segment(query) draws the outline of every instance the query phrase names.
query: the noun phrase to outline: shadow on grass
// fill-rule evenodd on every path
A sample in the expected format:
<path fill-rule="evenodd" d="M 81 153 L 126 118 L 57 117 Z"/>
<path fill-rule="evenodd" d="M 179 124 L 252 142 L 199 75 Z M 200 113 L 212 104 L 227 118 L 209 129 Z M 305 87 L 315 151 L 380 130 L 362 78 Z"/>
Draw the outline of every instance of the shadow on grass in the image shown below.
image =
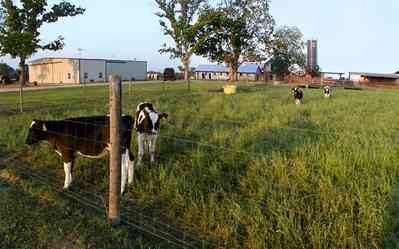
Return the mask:
<path fill-rule="evenodd" d="M 288 125 L 284 127 L 278 127 L 264 130 L 260 129 L 256 131 L 256 134 L 253 139 L 248 141 L 246 147 L 251 148 L 255 153 L 262 154 L 267 157 L 276 152 L 279 153 L 290 153 L 294 151 L 299 147 L 306 145 L 317 143 L 320 139 L 320 137 L 326 135 L 326 129 L 313 122 L 309 119 L 310 113 L 304 112 L 288 121 Z"/>

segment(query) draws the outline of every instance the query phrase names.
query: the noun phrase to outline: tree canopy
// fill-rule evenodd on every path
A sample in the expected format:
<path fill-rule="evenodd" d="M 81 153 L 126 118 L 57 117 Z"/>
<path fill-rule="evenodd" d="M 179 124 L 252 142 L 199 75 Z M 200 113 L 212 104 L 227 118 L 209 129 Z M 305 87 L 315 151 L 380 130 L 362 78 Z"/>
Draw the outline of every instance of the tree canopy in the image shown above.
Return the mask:
<path fill-rule="evenodd" d="M 321 74 L 321 69 L 319 65 L 315 65 L 309 68 L 309 67 L 306 68 L 306 72 L 312 77 L 319 77 Z"/>
<path fill-rule="evenodd" d="M 289 74 L 290 70 L 289 69 L 294 65 L 304 68 L 306 58 L 305 60 L 304 48 L 305 44 L 303 40 L 303 35 L 297 27 L 293 27 L 283 26 L 276 30 L 273 40 L 273 49 L 272 56 L 273 54 L 272 72 L 279 76 L 283 76 Z"/>
<path fill-rule="evenodd" d="M 215 7 L 207 6 L 201 13 L 199 19 L 204 25 L 197 34 L 199 38 L 195 48 L 195 53 L 208 58 L 209 60 L 221 63 L 226 63 L 229 67 L 230 80 L 233 81 L 237 80 L 237 70 L 241 63 L 250 60 L 257 60 L 262 57 L 265 57 L 267 47 L 269 47 L 270 36 L 273 31 L 274 21 L 269 12 L 269 0 L 226 0 Z"/>
<path fill-rule="evenodd" d="M 40 49 L 57 50 L 63 48 L 63 39 L 61 36 L 57 39 L 47 44 L 40 44 L 40 27 L 45 23 L 53 23 L 59 20 L 60 17 L 75 16 L 84 13 L 85 10 L 81 8 L 77 8 L 73 5 L 64 1 L 53 6 L 50 10 L 46 10 L 47 4 L 45 0 L 38 1 L 30 0 L 21 0 L 22 6 L 19 7 L 14 4 L 12 0 L 2 0 L 1 5 L 1 11 L 3 14 L 3 24 L 0 28 L 0 51 L 2 55 L 7 54 L 13 57 L 23 57 L 27 58 Z"/>
<path fill-rule="evenodd" d="M 12 80 L 10 79 L 14 79 L 17 77 L 17 73 L 16 70 L 7 64 L 5 63 L 0 63 L 0 83 L 8 83 Z"/>

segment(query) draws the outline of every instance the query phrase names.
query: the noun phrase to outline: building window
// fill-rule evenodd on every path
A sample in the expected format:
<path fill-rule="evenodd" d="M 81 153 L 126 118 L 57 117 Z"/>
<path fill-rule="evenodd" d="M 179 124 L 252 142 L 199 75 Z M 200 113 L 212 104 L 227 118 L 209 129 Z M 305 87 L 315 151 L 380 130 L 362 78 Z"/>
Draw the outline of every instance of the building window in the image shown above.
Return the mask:
<path fill-rule="evenodd" d="M 88 73 L 86 71 L 84 74 L 84 79 L 88 79 Z"/>
<path fill-rule="evenodd" d="M 71 73 L 68 73 L 67 76 L 68 79 L 71 79 Z"/>
<path fill-rule="evenodd" d="M 101 80 L 103 77 L 103 73 L 101 71 L 98 76 Z"/>

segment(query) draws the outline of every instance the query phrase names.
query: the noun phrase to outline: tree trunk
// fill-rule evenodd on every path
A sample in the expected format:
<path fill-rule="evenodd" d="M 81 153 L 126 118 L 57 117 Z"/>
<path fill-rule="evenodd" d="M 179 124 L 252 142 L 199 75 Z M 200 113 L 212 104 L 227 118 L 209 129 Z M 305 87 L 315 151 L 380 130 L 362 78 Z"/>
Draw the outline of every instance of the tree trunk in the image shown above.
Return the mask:
<path fill-rule="evenodd" d="M 19 102 L 20 108 L 20 112 L 23 112 L 23 88 L 25 85 L 26 81 L 25 62 L 25 58 L 21 58 L 20 61 L 19 65 L 20 73 L 19 79 L 20 83 L 20 93 L 19 91 L 20 98 Z"/>
<path fill-rule="evenodd" d="M 184 79 L 187 84 L 188 90 L 192 89 L 190 87 L 190 59 L 188 58 L 182 58 L 182 62 L 184 69 Z"/>
<path fill-rule="evenodd" d="M 266 70 L 266 64 L 263 69 L 264 71 L 264 76 L 263 74 L 264 79 L 264 83 L 268 83 L 269 74 Z"/>
<path fill-rule="evenodd" d="M 229 66 L 229 76 L 230 82 L 236 82 L 237 80 L 237 76 L 238 66 L 234 63 L 230 63 Z"/>

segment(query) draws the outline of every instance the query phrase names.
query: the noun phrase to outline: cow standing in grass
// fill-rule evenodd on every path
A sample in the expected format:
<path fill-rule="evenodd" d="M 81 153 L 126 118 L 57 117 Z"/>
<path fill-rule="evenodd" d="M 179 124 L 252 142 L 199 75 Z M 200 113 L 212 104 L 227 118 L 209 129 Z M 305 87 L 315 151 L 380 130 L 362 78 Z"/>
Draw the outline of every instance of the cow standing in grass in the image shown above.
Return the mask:
<path fill-rule="evenodd" d="M 26 143 L 32 145 L 46 140 L 51 146 L 63 159 L 65 175 L 64 189 L 69 189 L 73 180 L 72 175 L 74 159 L 78 155 L 90 158 L 101 158 L 106 155 L 110 148 L 110 123 L 109 116 L 96 116 L 92 117 L 86 117 L 72 118 L 56 121 L 48 121 L 34 120 L 30 127 Z M 121 193 L 124 193 L 127 177 L 129 184 L 133 182 L 133 157 L 130 151 L 131 137 L 131 133 L 133 126 L 133 118 L 130 116 L 123 116 L 121 119 L 121 150 L 122 156 Z"/>
<path fill-rule="evenodd" d="M 328 98 L 331 96 L 332 92 L 332 90 L 330 86 L 326 86 L 323 88 L 324 94 L 324 95 L 327 99 Z"/>
<path fill-rule="evenodd" d="M 153 104 L 148 102 L 144 102 L 139 104 L 136 109 L 134 127 L 136 129 L 137 133 L 138 152 L 137 165 L 141 165 L 145 150 L 148 144 L 148 148 L 150 155 L 150 161 L 152 164 L 155 160 L 155 154 L 156 142 L 158 135 L 161 120 L 168 117 L 168 114 L 164 113 L 158 113 L 155 108 Z"/>
<path fill-rule="evenodd" d="M 292 89 L 292 93 L 295 100 L 295 102 L 297 105 L 301 104 L 303 97 L 304 94 L 303 93 L 302 89 L 301 89 L 297 87 L 293 88 Z"/>

